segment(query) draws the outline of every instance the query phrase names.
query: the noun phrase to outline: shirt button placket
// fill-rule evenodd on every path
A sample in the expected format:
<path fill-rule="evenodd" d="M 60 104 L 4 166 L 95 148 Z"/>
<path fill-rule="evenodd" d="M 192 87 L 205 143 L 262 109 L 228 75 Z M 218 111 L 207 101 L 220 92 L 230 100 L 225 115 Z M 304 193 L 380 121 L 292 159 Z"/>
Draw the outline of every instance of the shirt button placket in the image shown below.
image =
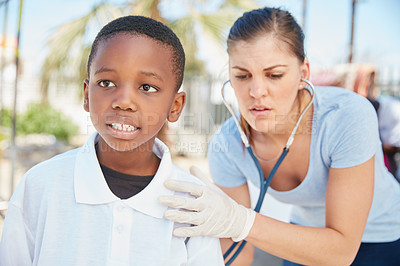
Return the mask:
<path fill-rule="evenodd" d="M 115 204 L 113 211 L 113 225 L 111 245 L 111 250 L 110 257 L 111 261 L 118 262 L 125 264 L 129 264 L 129 257 L 131 228 L 131 224 L 132 216 L 131 209 L 125 206 L 121 201 Z"/>

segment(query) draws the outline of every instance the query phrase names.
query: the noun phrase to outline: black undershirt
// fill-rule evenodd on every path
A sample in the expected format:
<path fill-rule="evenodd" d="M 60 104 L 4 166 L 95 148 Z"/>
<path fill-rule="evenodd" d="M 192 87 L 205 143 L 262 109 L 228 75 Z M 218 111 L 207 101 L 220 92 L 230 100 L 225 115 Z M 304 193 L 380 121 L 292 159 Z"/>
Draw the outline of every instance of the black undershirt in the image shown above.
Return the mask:
<path fill-rule="evenodd" d="M 144 176 L 140 176 L 124 174 L 116 171 L 105 166 L 100 163 L 100 166 L 108 186 L 113 193 L 114 194 L 121 199 L 127 199 L 137 194 L 145 188 L 151 181 L 155 175 Z"/>

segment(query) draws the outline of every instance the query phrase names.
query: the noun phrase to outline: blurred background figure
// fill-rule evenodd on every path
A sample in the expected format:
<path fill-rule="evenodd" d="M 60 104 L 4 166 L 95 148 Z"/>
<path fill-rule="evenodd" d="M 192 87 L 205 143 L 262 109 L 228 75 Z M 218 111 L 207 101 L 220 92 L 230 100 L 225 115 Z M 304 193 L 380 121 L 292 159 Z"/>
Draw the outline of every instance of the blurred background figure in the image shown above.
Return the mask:
<path fill-rule="evenodd" d="M 400 100 L 391 96 L 382 95 L 374 100 L 378 115 L 378 120 L 381 139 L 383 145 L 383 149 L 385 157 L 385 161 L 386 165 L 390 172 L 394 174 L 400 183 L 400 170 L 399 166 L 400 160 Z"/>
<path fill-rule="evenodd" d="M 379 131 L 384 153 L 385 164 L 387 168 L 397 179 L 400 183 L 400 171 L 399 167 L 400 161 L 400 99 L 387 93 L 383 92 L 376 85 L 376 67 L 372 64 L 343 64 L 334 66 L 329 69 L 320 70 L 313 74 L 311 79 L 316 85 L 329 86 L 336 86 L 345 88 L 367 98 L 374 107 L 377 113 L 379 126 Z"/>

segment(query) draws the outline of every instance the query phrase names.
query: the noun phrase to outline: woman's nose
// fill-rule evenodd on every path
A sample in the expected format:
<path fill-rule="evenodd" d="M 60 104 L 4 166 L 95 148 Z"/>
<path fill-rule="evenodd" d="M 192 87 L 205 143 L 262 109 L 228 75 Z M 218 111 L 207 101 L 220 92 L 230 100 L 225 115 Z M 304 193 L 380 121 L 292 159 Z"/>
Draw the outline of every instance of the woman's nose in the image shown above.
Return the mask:
<path fill-rule="evenodd" d="M 267 86 L 260 81 L 255 80 L 250 84 L 250 88 L 249 92 L 250 96 L 256 98 L 260 98 L 267 95 L 268 93 Z"/>
<path fill-rule="evenodd" d="M 137 95 L 135 95 L 135 91 L 133 87 L 131 86 L 119 86 L 116 92 L 115 98 L 112 104 L 112 108 L 115 109 L 125 110 L 130 111 L 135 111 L 137 110 L 137 106 L 136 102 L 137 98 Z"/>

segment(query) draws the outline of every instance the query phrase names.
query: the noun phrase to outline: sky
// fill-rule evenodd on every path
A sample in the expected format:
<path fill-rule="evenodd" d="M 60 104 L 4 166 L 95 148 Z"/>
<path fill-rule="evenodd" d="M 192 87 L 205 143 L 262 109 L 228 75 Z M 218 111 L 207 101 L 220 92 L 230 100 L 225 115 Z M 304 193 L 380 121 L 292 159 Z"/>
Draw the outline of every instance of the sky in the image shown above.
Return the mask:
<path fill-rule="evenodd" d="M 400 67 L 400 0 L 358 0 L 356 12 L 353 62 L 373 63 L 381 68 Z M 310 61 L 311 66 L 328 67 L 334 64 L 347 63 L 350 39 L 351 11 L 351 0 L 307 0 L 307 16 L 304 29 L 306 37 L 305 44 L 307 57 Z M 46 39 L 57 26 L 87 13 L 99 0 L 25 0 L 23 4 L 22 32 L 21 39 L 21 56 L 25 59 L 32 61 L 37 69 L 44 56 Z M 303 0 L 259 0 L 260 6 L 268 6 L 281 7 L 292 13 L 300 24 L 302 24 L 302 6 Z M 226 55 L 218 50 L 219 55 L 215 55 L 207 48 L 200 50 L 200 57 L 206 59 L 209 65 L 222 68 L 226 65 Z M 8 35 L 16 34 L 19 0 L 9 0 L 9 15 L 7 31 Z M 179 7 L 181 0 L 168 0 L 175 3 L 174 8 L 165 9 L 166 14 L 172 10 L 179 13 Z M 4 7 L 0 7 L 0 31 L 3 32 Z M 123 0 L 114 0 L 108 2 L 123 3 Z M 206 47 L 206 40 L 202 42 L 201 47 Z"/>

